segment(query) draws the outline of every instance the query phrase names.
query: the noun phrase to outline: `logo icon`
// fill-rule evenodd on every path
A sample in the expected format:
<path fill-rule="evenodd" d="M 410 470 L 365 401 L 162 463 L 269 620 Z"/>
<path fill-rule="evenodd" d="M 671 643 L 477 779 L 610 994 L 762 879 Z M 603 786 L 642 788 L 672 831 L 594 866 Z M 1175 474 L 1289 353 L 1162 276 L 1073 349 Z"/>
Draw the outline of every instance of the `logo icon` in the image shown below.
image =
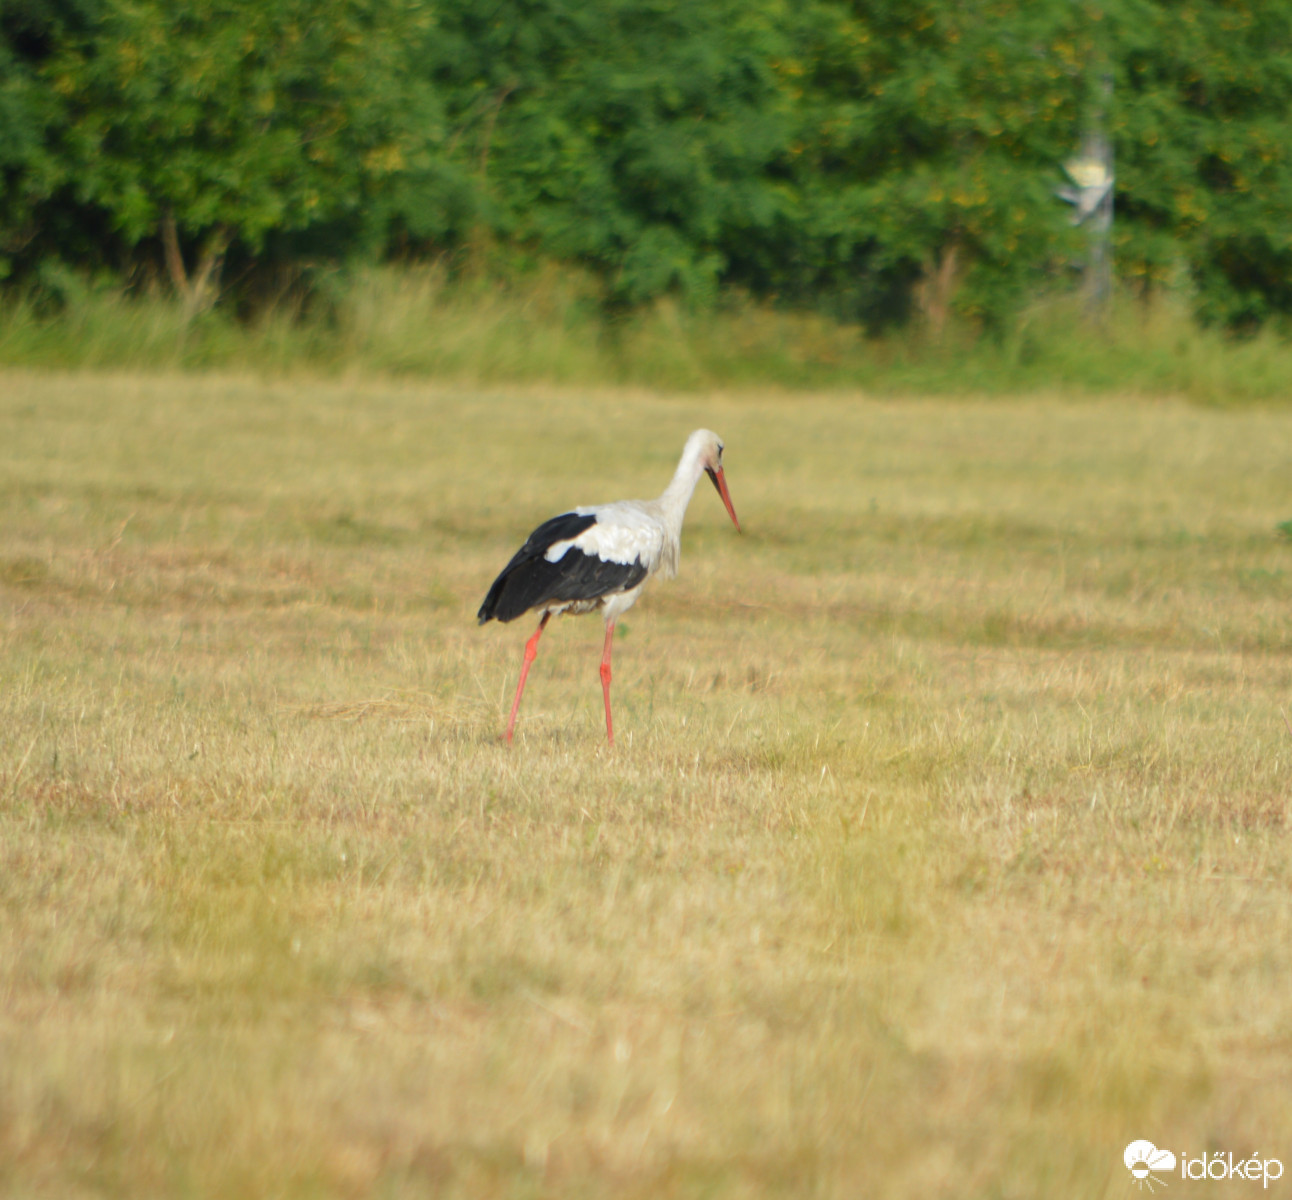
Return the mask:
<path fill-rule="evenodd" d="M 1142 1139 L 1131 1142 L 1126 1148 L 1124 1155 L 1124 1162 L 1139 1187 L 1154 1191 L 1154 1184 L 1163 1187 L 1167 1186 L 1165 1180 L 1157 1177 L 1156 1172 L 1168 1172 L 1173 1170 L 1176 1164 L 1175 1156 L 1171 1151 L 1157 1149 L 1153 1143 Z"/>

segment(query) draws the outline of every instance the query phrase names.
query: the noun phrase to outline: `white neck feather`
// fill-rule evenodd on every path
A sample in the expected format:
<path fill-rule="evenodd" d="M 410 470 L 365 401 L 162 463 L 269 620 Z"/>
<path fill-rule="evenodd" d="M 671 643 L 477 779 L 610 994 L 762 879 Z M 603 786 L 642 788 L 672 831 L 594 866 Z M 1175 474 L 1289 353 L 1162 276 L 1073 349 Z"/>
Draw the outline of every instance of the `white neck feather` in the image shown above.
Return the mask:
<path fill-rule="evenodd" d="M 679 538 L 684 516 L 697 483 L 704 470 L 703 459 L 706 442 L 705 431 L 697 431 L 687 441 L 673 479 L 658 500 L 671 535 L 675 540 Z"/>

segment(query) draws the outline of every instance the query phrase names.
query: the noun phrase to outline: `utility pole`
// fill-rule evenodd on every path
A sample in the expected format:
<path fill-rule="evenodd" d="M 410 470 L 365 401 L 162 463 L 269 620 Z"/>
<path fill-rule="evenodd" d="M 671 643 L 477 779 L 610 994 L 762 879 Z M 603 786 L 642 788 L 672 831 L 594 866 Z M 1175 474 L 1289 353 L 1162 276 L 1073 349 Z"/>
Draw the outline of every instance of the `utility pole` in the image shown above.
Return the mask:
<path fill-rule="evenodd" d="M 1058 195 L 1074 206 L 1072 223 L 1086 226 L 1088 237 L 1085 289 L 1088 312 L 1098 322 L 1106 319 L 1112 292 L 1112 248 L 1111 239 L 1114 203 L 1114 168 L 1112 144 L 1106 130 L 1108 109 L 1112 106 L 1112 74 L 1106 70 L 1099 78 L 1086 132 L 1079 155 L 1065 163 L 1065 169 L 1072 183 L 1058 189 Z"/>

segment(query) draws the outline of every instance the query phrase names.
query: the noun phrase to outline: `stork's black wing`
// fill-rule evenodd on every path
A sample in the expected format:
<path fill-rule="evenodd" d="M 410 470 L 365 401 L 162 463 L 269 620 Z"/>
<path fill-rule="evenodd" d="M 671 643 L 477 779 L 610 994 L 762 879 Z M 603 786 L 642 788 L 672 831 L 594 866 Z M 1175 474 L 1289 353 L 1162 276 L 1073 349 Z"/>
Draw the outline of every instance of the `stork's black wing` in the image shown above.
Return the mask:
<path fill-rule="evenodd" d="M 553 544 L 574 539 L 597 522 L 596 515 L 568 512 L 550 519 L 535 529 L 493 583 L 478 613 L 478 621 L 482 624 L 491 619 L 510 621 L 530 610 L 550 604 L 593 599 L 635 587 L 649 573 L 640 559 L 630 563 L 607 561 L 571 546 L 556 563 L 548 561 L 544 555 Z"/>

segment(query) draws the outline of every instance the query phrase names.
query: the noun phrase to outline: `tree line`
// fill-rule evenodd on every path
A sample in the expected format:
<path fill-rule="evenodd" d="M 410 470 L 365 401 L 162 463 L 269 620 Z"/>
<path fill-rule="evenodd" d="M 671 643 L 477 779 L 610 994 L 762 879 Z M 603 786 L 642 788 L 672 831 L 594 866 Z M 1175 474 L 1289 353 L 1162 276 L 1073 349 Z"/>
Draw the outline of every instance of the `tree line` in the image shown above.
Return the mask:
<path fill-rule="evenodd" d="M 548 261 L 575 264 L 597 278 L 606 305 L 630 307 L 671 292 L 703 305 L 727 289 L 884 328 L 920 312 L 936 322 L 953 312 L 987 327 L 1004 324 L 1033 296 L 1072 287 L 1083 241 L 1055 191 L 1098 106 L 1116 152 L 1114 252 L 1119 281 L 1146 297 L 1163 288 L 1187 289 L 1202 320 L 1244 329 L 1292 313 L 1292 6 L 1278 0 L 410 0 L 0 0 L 0 287 L 36 286 L 71 266 L 135 287 L 169 285 L 195 312 L 216 300 L 252 306 L 276 286 L 306 286 L 320 266 L 438 258 L 455 268 L 483 260 L 516 274 Z"/>

